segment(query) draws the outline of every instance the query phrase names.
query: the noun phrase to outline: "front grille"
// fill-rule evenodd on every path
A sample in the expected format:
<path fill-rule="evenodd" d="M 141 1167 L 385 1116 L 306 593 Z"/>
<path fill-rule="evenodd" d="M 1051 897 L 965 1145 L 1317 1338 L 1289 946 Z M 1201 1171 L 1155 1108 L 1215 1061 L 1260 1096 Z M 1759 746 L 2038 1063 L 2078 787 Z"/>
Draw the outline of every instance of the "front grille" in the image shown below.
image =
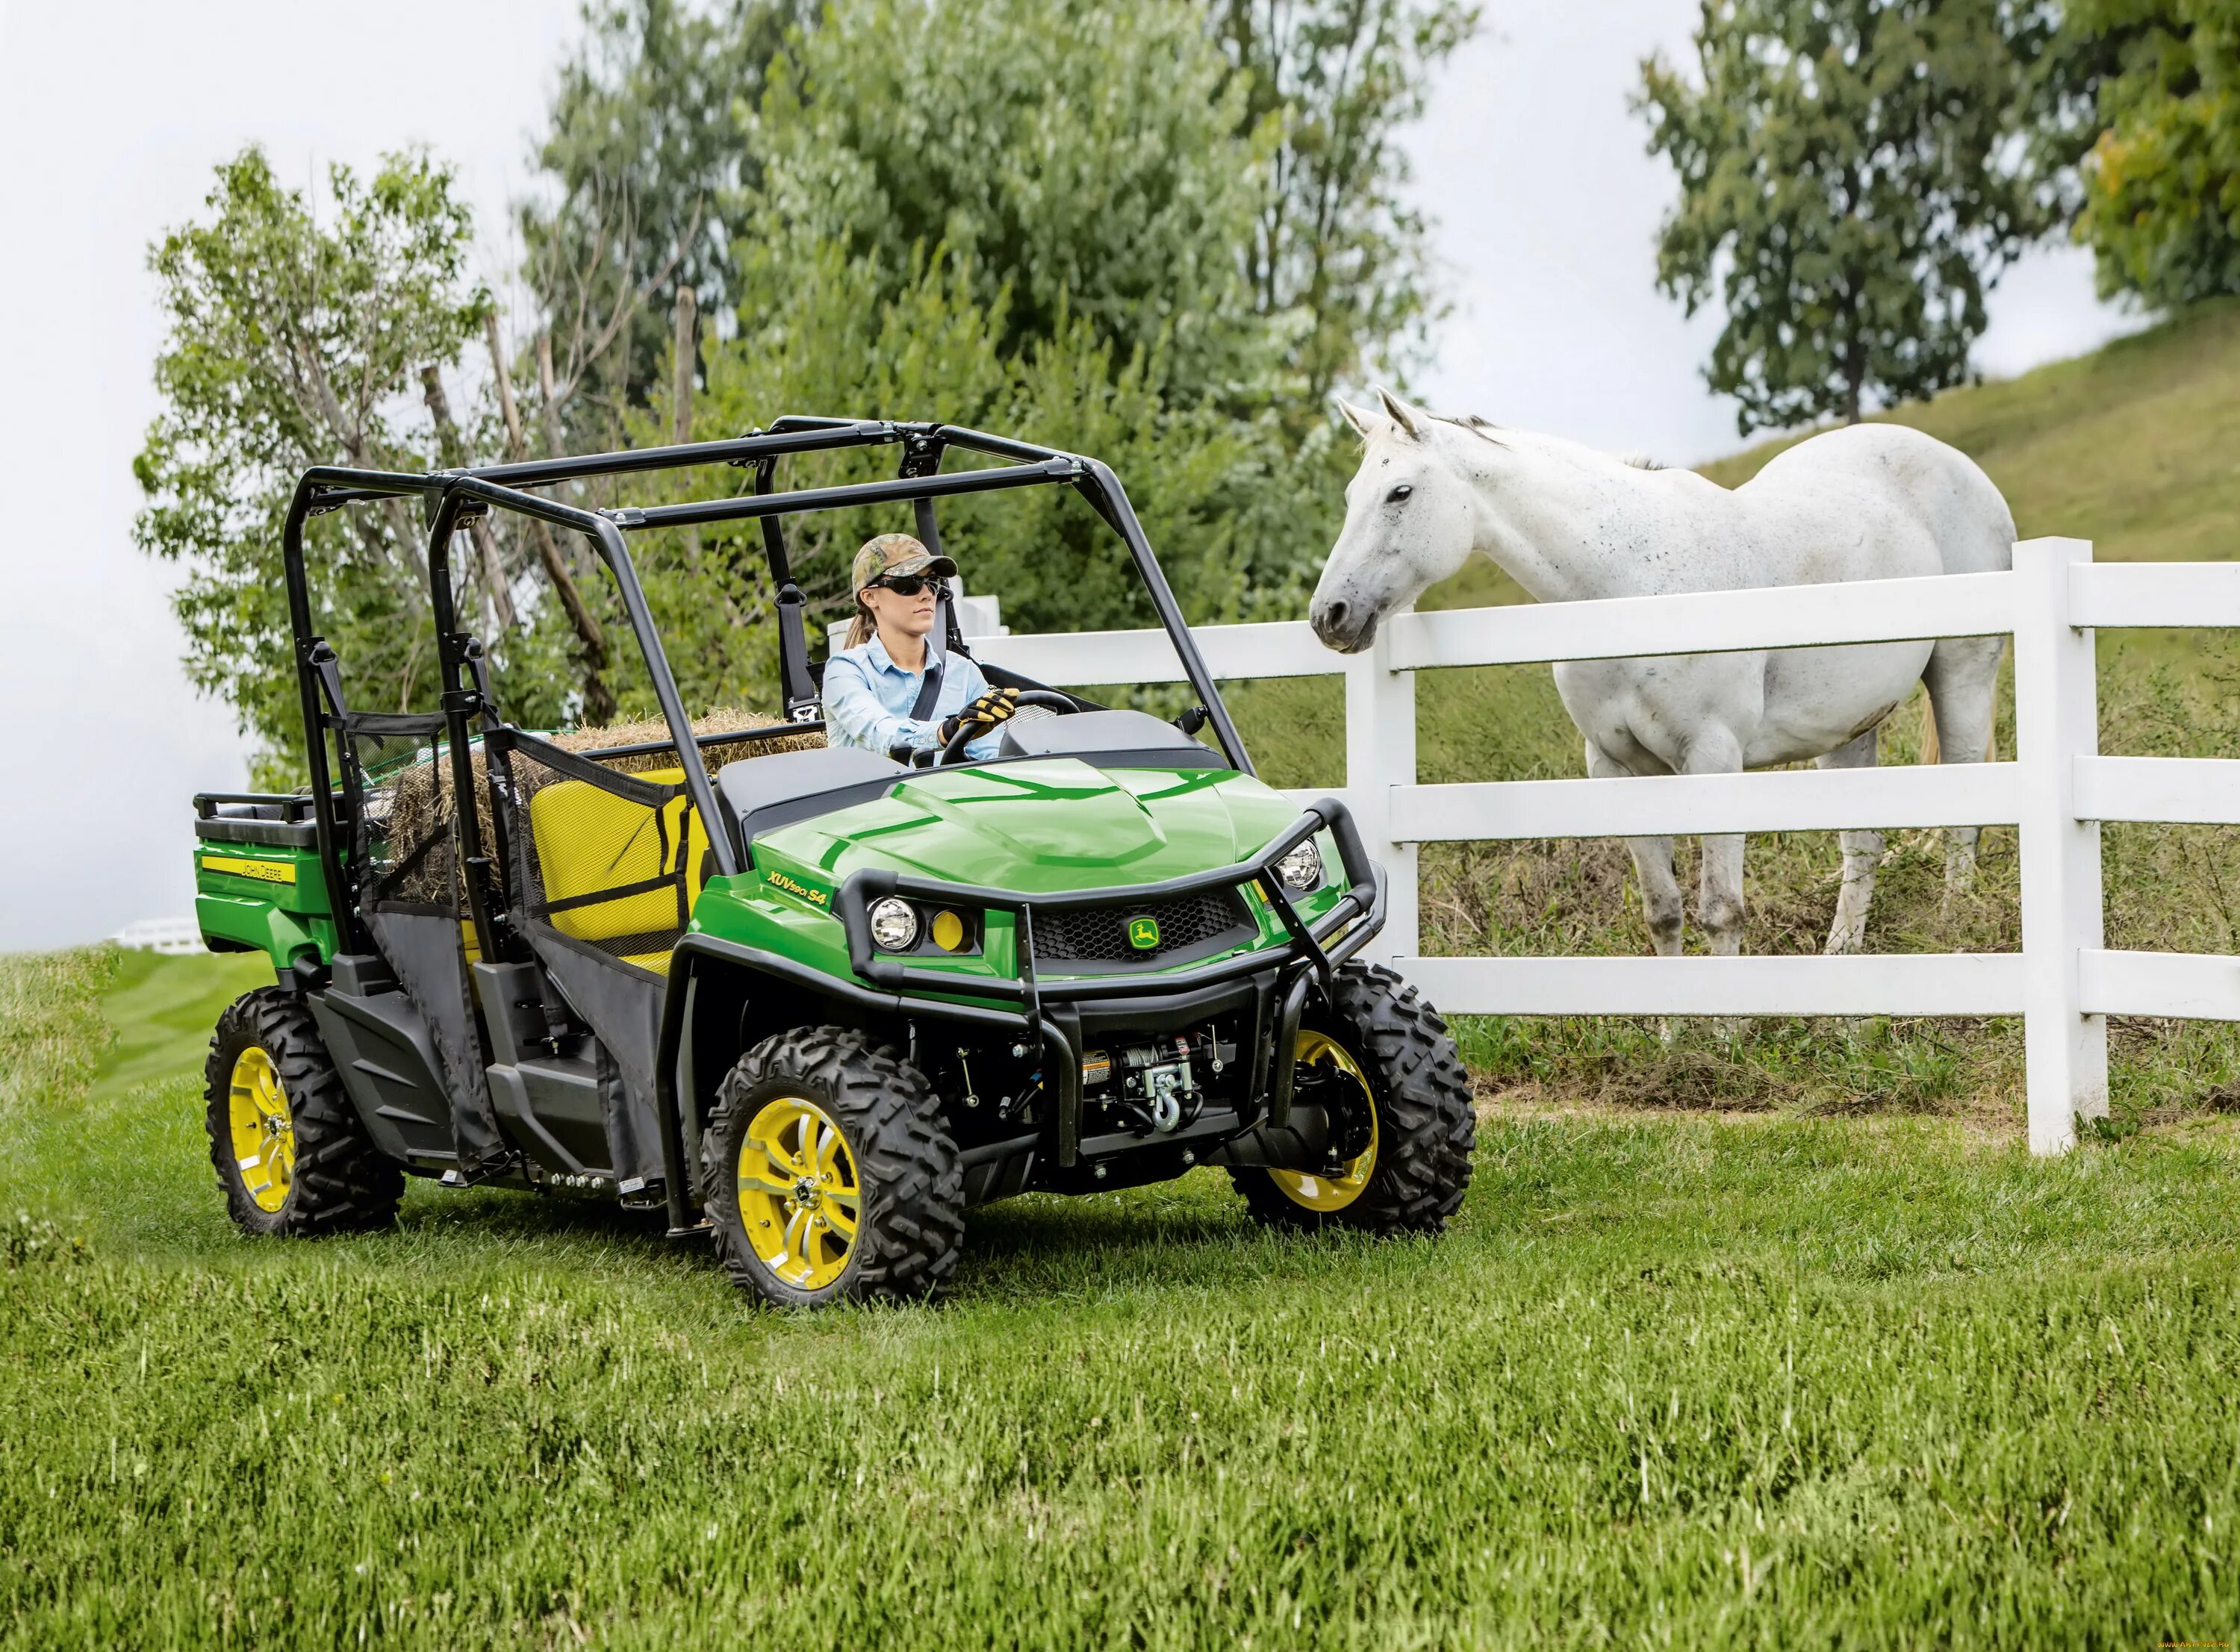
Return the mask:
<path fill-rule="evenodd" d="M 1032 926 L 1035 955 L 1039 962 L 1149 963 L 1233 936 L 1232 944 L 1241 943 L 1251 932 L 1250 917 L 1235 890 L 1213 890 L 1145 905 L 1036 912 Z M 1157 922 L 1159 939 L 1156 947 L 1142 950 L 1130 944 L 1129 932 L 1132 921 L 1147 916 Z"/>

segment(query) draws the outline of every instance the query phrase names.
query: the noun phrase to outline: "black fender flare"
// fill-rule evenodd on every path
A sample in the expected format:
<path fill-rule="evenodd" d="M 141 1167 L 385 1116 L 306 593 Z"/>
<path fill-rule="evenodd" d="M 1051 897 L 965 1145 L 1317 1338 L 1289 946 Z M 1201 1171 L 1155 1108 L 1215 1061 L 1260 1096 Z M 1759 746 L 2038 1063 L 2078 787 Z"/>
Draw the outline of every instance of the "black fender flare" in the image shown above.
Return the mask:
<path fill-rule="evenodd" d="M 683 1108 L 687 1102 L 679 1082 L 679 1071 L 690 1026 L 687 1006 L 694 1001 L 693 985 L 702 971 L 711 967 L 746 970 L 880 1017 L 947 1020 L 1014 1036 L 1038 1032 L 1036 1023 L 1018 1010 L 902 996 L 834 976 L 764 949 L 697 933 L 687 933 L 673 949 L 655 1066 L 657 1122 L 671 1237 L 698 1231 L 705 1225 L 692 1190 L 695 1185 L 683 1138 Z"/>

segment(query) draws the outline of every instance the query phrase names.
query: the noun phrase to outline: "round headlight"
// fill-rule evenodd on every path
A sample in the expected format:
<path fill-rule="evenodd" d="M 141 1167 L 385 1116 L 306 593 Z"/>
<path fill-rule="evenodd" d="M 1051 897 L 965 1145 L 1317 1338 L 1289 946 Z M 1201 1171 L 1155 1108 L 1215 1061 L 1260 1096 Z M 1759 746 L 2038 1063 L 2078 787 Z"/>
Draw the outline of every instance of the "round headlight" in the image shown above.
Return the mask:
<path fill-rule="evenodd" d="M 1278 877 L 1285 887 L 1296 892 L 1308 892 L 1321 886 L 1324 876 L 1323 864 L 1315 841 L 1310 838 L 1276 863 Z"/>
<path fill-rule="evenodd" d="M 868 914 L 871 937 L 880 948 L 891 951 L 905 950 L 916 943 L 919 931 L 919 920 L 914 909 L 900 897 L 883 897 L 872 904 Z"/>

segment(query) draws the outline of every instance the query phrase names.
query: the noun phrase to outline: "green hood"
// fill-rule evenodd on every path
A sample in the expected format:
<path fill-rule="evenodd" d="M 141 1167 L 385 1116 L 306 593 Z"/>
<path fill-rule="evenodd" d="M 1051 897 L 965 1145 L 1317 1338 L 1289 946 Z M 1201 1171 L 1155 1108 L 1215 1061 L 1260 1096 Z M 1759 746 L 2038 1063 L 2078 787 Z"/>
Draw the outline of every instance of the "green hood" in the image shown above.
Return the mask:
<path fill-rule="evenodd" d="M 836 884 L 860 868 L 886 869 L 938 880 L 1048 894 L 1158 881 L 1239 862 L 1263 849 L 1300 811 L 1287 798 L 1253 778 L 1225 769 L 1097 769 L 1073 757 L 917 774 L 899 783 L 890 796 L 770 832 L 756 842 L 758 865 L 779 857 L 817 878 Z"/>

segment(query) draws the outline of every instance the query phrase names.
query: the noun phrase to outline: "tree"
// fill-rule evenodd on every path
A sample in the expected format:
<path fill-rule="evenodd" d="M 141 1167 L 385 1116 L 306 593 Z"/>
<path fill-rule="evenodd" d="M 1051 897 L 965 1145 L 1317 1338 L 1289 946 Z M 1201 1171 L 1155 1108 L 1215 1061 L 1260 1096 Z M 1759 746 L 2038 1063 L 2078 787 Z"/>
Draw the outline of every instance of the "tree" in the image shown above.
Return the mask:
<path fill-rule="evenodd" d="M 1303 331 L 1293 360 L 1306 403 L 1319 412 L 1336 383 L 1370 364 L 1364 356 L 1403 355 L 1434 316 L 1424 216 L 1402 197 L 1410 171 L 1397 133 L 1422 114 L 1436 71 L 1478 26 L 1477 7 L 1450 0 L 1211 0 L 1210 20 L 1215 37 L 1245 89 L 1239 135 L 1273 134 L 1270 174 L 1245 251 L 1247 277 L 1262 315 L 1300 315 Z"/>
<path fill-rule="evenodd" d="M 1693 82 L 1660 58 L 1648 60 L 1636 107 L 1650 123 L 1650 150 L 1672 162 L 1682 196 L 1659 231 L 1657 284 L 1693 313 L 1716 295 L 1728 316 L 1705 375 L 1712 389 L 1738 398 L 1738 430 L 1783 427 L 1836 414 L 1855 422 L 1867 405 L 1926 396 L 1966 379 L 1971 348 L 1985 325 L 1984 290 L 2006 264 L 2054 219 L 2012 137 L 2029 91 L 2029 66 L 2010 0 L 1704 0 L 1694 38 L 1699 76 Z"/>
<path fill-rule="evenodd" d="M 943 254 L 920 256 L 893 296 L 876 261 L 828 241 L 757 303 L 754 332 L 710 344 L 694 423 L 713 429 L 753 429 L 782 411 L 841 409 L 875 417 L 936 417 L 1030 436 L 1107 459 L 1123 478 L 1188 614 L 1201 623 L 1293 612 L 1305 592 L 1339 497 L 1336 444 L 1323 433 L 1297 442 L 1270 414 L 1244 419 L 1215 405 L 1179 403 L 1170 393 L 1163 353 L 1156 344 L 1120 363 L 1088 321 L 1060 313 L 1055 335 L 1006 356 L 1008 290 L 983 303 L 979 272 Z M 1010 623 L 1025 629 L 1070 629 L 1156 623 L 1123 553 L 1084 503 L 1066 489 L 1046 489 L 954 499 L 940 507 L 944 548 L 959 558 L 973 590 L 1000 592 Z M 637 536 L 632 548 L 687 698 L 700 703 L 773 703 L 774 646 L 759 627 L 772 608 L 757 524 L 703 526 L 694 567 L 680 533 Z M 788 523 L 791 568 L 823 619 L 847 613 L 846 575 L 855 547 L 875 532 L 912 527 L 908 506 L 815 514 Z M 779 485 L 807 487 L 892 476 L 896 453 L 884 447 L 788 459 Z M 670 419 L 659 404 L 639 416 L 633 435 L 657 440 Z M 646 708 L 640 683 L 625 694 L 627 709 Z"/>
<path fill-rule="evenodd" d="M 2128 293 L 2157 308 L 2240 291 L 2240 0 L 2071 0 L 2064 22 L 2057 89 L 2070 116 L 2051 126 L 2081 157 L 2082 200 L 2072 233 L 2094 250 L 2103 296 Z"/>
<path fill-rule="evenodd" d="M 253 150 L 223 170 L 206 218 L 168 238 L 155 257 L 171 330 L 158 374 L 166 404 L 141 457 L 143 545 L 192 570 L 180 599 L 196 679 L 229 698 L 282 769 L 298 740 L 277 565 L 280 517 L 302 469 L 332 460 L 411 470 L 741 431 L 801 410 L 973 422 L 1100 455 L 1121 470 L 1191 616 L 1205 621 L 1293 611 L 1334 529 L 1345 465 L 1329 418 L 1301 396 L 1427 315 L 1417 223 L 1397 202 L 1388 126 L 1421 102 L 1400 65 L 1434 62 L 1468 19 L 1446 0 L 1323 0 L 1230 17 L 1230 41 L 1198 0 L 1089 10 L 1053 0 L 730 0 L 710 10 L 670 0 L 603 0 L 566 70 L 540 158 L 556 187 L 522 216 L 531 310 L 511 325 L 463 275 L 470 225 L 446 171 L 422 157 L 390 160 L 370 186 L 337 170 L 320 206 L 278 187 Z M 461 535 L 452 559 L 463 613 L 477 614 L 508 714 L 530 727 L 650 709 L 608 583 L 576 536 L 500 512 Z M 417 513 L 398 503 L 313 521 L 314 600 L 357 704 L 424 708 L 435 691 Z M 954 502 L 943 514 L 948 543 L 1020 624 L 1057 628 L 1146 623 L 1150 617 L 1086 505 L 1060 490 Z M 770 588 L 756 528 L 718 524 L 633 541 L 649 596 L 689 699 L 770 704 Z M 865 511 L 797 523 L 795 569 L 843 612 L 845 555 L 875 524 Z M 786 485 L 892 472 L 884 450 L 789 460 Z M 642 502 L 652 479 L 556 483 L 554 496 L 591 508 Z M 750 487 L 750 473 L 712 467 L 692 479 L 702 490 Z M 1278 170 L 1293 205 L 1270 206 Z"/>
<path fill-rule="evenodd" d="M 1336 379 L 1410 350 L 1433 312 L 1422 216 L 1400 198 L 1408 165 L 1392 135 L 1421 111 L 1434 71 L 1477 25 L 1476 9 L 1457 0 L 1212 0 L 1086 18 L 1076 8 L 1030 3 L 843 5 L 829 17 L 806 0 L 730 0 L 711 11 L 689 11 L 672 0 L 632 0 L 585 13 L 585 40 L 568 62 L 538 157 L 557 203 L 524 210 L 532 285 L 555 331 L 558 366 L 571 435 L 583 440 L 619 406 L 642 405 L 660 370 L 660 317 L 686 285 L 723 332 L 737 300 L 733 253 L 786 259 L 763 244 L 770 216 L 744 223 L 764 193 L 764 86 L 783 43 L 792 105 L 767 110 L 798 146 L 838 137 L 872 177 L 888 294 L 898 292 L 910 248 L 941 243 L 1015 287 L 1010 318 L 1023 338 L 1047 322 L 1050 292 L 1064 284 L 1077 312 L 1097 317 L 1111 236 L 1085 262 L 1063 244 L 1019 282 L 1015 228 L 1077 241 L 1107 203 L 1157 193 L 1158 162 L 1172 163 L 1170 199 L 1187 199 L 1223 163 L 1256 195 L 1256 226 L 1230 255 L 1260 315 L 1278 319 L 1297 406 L 1316 410 Z M 1182 83 L 1207 100 L 1147 156 L 1102 151 L 1121 166 L 1088 186 L 1067 174 L 1110 129 L 1129 77 L 1179 66 Z M 620 337 L 604 342 L 577 324 L 574 271 L 596 271 L 596 315 L 631 314 Z M 984 199 L 969 200 L 937 176 L 958 166 L 977 189 L 997 155 L 959 154 L 960 144 L 1000 150 L 1016 174 Z M 790 188 L 812 202 L 830 178 L 815 154 L 797 157 Z M 1112 275 L 1122 308 L 1145 302 L 1128 259 Z M 830 203 L 809 226 L 810 244 L 832 233 L 843 213 Z M 1035 155 L 1058 154 L 1057 190 L 1044 189 Z M 1151 292 L 1154 303 L 1189 312 L 1197 292 Z M 1204 118 L 1217 106 L 1237 117 L 1224 143 Z M 822 83 L 836 107 L 802 119 Z M 920 130 L 942 139 L 921 155 Z M 1183 37 L 1202 29 L 1215 50 Z"/>
<path fill-rule="evenodd" d="M 518 456 L 525 445 L 510 382 L 461 370 L 470 346 L 497 350 L 498 318 L 489 295 L 467 277 L 473 224 L 450 170 L 420 153 L 387 156 L 370 181 L 343 166 L 330 168 L 323 199 L 279 186 L 263 154 L 253 146 L 219 168 L 204 219 L 169 233 L 150 251 L 167 328 L 155 376 L 163 403 L 134 467 L 147 502 L 134 529 L 141 550 L 188 568 L 174 604 L 187 634 L 190 678 L 233 705 L 243 732 L 259 740 L 258 773 L 277 784 L 302 772 L 292 639 L 281 570 L 283 522 L 301 471 L 317 463 L 415 471 Z M 470 524 L 451 547 L 455 601 L 485 639 L 509 689 L 509 712 L 536 726 L 610 710 L 601 588 L 580 586 L 562 548 L 539 524 L 503 514 Z M 315 517 L 305 527 L 314 623 L 337 649 L 352 704 L 370 709 L 430 709 L 438 689 L 422 513 L 412 502 L 391 500 Z M 477 399 L 455 403 L 453 390 L 472 382 Z"/>
<path fill-rule="evenodd" d="M 563 66 L 536 163 L 550 184 L 545 198 L 523 203 L 518 216 L 527 253 L 523 274 L 551 334 L 563 423 L 583 447 L 611 445 L 626 408 L 643 405 L 662 370 L 678 288 L 691 288 L 700 305 L 720 316 L 730 296 L 733 223 L 726 211 L 741 190 L 759 182 L 759 169 L 737 112 L 758 103 L 764 73 L 788 31 L 812 12 L 806 0 L 729 0 L 706 12 L 669 0 L 628 0 L 584 8 L 584 38 Z"/>
<path fill-rule="evenodd" d="M 1214 619 L 1297 602 L 1340 495 L 1327 432 L 1287 433 L 1277 408 L 1296 390 L 1281 368 L 1291 323 L 1258 313 L 1243 268 L 1269 144 L 1243 121 L 1243 89 L 1192 8 L 1175 1 L 1078 17 L 1060 0 L 843 0 L 775 61 L 750 133 L 763 178 L 737 205 L 734 336 L 703 343 L 707 379 L 688 423 L 698 430 L 752 429 L 788 410 L 979 423 L 1100 453 L 1143 490 L 1137 501 L 1194 615 Z M 1018 623 L 1071 627 L 1148 621 L 1089 510 L 1069 494 L 957 502 L 943 512 L 944 533 L 977 589 L 999 590 Z M 767 698 L 769 651 L 740 634 L 769 611 L 757 529 L 707 528 L 698 536 L 640 540 L 648 598 L 678 638 L 687 691 L 703 699 Z M 908 511 L 814 516 L 794 524 L 794 571 L 828 611 L 843 612 L 846 556 L 872 530 L 908 526 Z M 890 475 L 895 456 L 885 450 L 790 460 L 787 486 Z M 672 391 L 631 416 L 633 441 L 661 440 L 678 425 Z"/>
<path fill-rule="evenodd" d="M 488 297 L 464 276 L 470 225 L 447 171 L 421 156 L 390 156 L 370 181 L 339 165 L 329 170 L 327 223 L 319 222 L 302 191 L 279 187 L 263 153 L 252 147 L 220 168 L 208 220 L 168 234 L 151 251 L 168 331 L 155 373 L 164 403 L 134 467 L 148 503 L 135 523 L 141 549 L 190 569 L 174 605 L 187 632 L 190 679 L 234 704 L 244 730 L 265 743 L 268 767 L 300 743 L 290 629 L 279 568 L 281 525 L 299 471 L 317 463 L 423 470 L 437 463 L 433 429 L 403 423 L 397 405 L 423 364 L 449 362 L 479 326 Z M 403 503 L 317 519 L 312 592 L 320 623 L 349 652 L 370 703 L 390 708 L 427 704 L 436 681 L 422 534 Z M 465 564 L 470 603 L 484 570 Z"/>
<path fill-rule="evenodd" d="M 1268 143 L 1243 129 L 1244 99 L 1194 6 L 1173 0 L 1090 9 L 1052 0 L 835 0 L 817 27 L 796 34 L 775 62 L 750 130 L 763 177 L 740 201 L 739 274 L 763 272 L 743 294 L 773 290 L 771 274 L 835 243 L 876 276 L 883 298 L 900 295 L 917 258 L 937 246 L 971 276 L 983 307 L 1007 287 L 1002 354 L 1055 334 L 1061 312 L 1087 323 L 1121 361 L 1163 337 L 1179 375 L 1197 384 L 1254 379 L 1269 371 L 1268 330 L 1256 323 L 1241 260 L 1263 186 Z M 751 336 L 757 316 L 743 305 L 740 330 Z"/>

